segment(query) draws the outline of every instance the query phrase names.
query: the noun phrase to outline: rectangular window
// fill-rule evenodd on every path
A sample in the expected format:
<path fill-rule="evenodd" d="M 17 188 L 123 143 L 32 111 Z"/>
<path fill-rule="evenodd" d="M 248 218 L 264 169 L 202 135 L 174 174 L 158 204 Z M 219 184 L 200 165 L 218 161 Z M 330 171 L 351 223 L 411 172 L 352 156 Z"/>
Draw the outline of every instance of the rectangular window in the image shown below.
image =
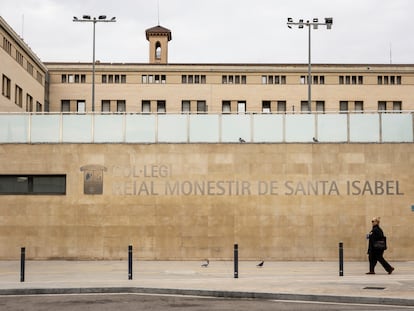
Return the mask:
<path fill-rule="evenodd" d="M 11 97 L 11 81 L 8 77 L 3 74 L 2 83 L 2 95 L 10 99 Z"/>
<path fill-rule="evenodd" d="M 282 75 L 281 78 L 281 84 L 286 84 L 286 76 Z"/>
<path fill-rule="evenodd" d="M 389 84 L 389 78 L 388 80 L 389 77 L 388 76 L 384 76 L 383 79 L 384 84 L 387 84 L 385 85 Z"/>
<path fill-rule="evenodd" d="M 358 76 L 358 84 L 363 84 L 363 76 Z"/>
<path fill-rule="evenodd" d="M 377 84 L 379 85 L 383 84 L 382 76 L 378 76 L 377 79 Z"/>
<path fill-rule="evenodd" d="M 66 195 L 66 175 L 0 175 L 0 195 Z"/>
<path fill-rule="evenodd" d="M 142 113 L 150 113 L 151 111 L 151 105 L 150 101 L 146 100 L 143 100 L 142 103 L 142 110 L 141 108 Z"/>
<path fill-rule="evenodd" d="M 83 74 L 81 76 L 81 83 L 86 83 L 86 76 L 87 75 Z"/>
<path fill-rule="evenodd" d="M 233 84 L 233 78 L 235 78 L 231 75 L 232 76 L 228 76 L 228 82 L 229 84 Z"/>
<path fill-rule="evenodd" d="M 61 83 L 66 83 L 67 81 L 67 75 L 63 74 L 61 76 Z"/>
<path fill-rule="evenodd" d="M 246 113 L 246 102 L 244 101 L 238 101 L 238 111 L 236 111 L 240 114 L 242 114 Z"/>
<path fill-rule="evenodd" d="M 181 83 L 184 84 L 188 83 L 187 82 L 187 76 L 186 75 L 182 75 L 181 79 Z"/>
<path fill-rule="evenodd" d="M 321 84 L 325 84 L 325 77 L 324 76 L 320 76 L 319 79 L 320 79 L 319 83 Z"/>
<path fill-rule="evenodd" d="M 155 78 L 155 83 L 158 84 L 160 83 L 160 75 L 156 75 L 154 76 Z"/>
<path fill-rule="evenodd" d="M 261 80 L 262 78 L 262 84 L 267 84 L 267 76 L 263 75 L 262 76 Z"/>
<path fill-rule="evenodd" d="M 386 101 L 378 101 L 378 111 L 386 111 Z"/>
<path fill-rule="evenodd" d="M 345 76 L 345 84 L 349 85 L 350 83 L 350 76 Z"/>
<path fill-rule="evenodd" d="M 189 75 L 188 78 L 188 83 L 191 84 L 193 83 L 193 75 Z"/>
<path fill-rule="evenodd" d="M 280 112 L 286 112 L 286 101 L 278 101 L 277 104 L 277 111 Z"/>
<path fill-rule="evenodd" d="M 112 75 L 108 75 L 108 83 L 114 83 L 114 76 Z"/>
<path fill-rule="evenodd" d="M 243 75 L 241 77 L 241 84 L 246 84 L 246 77 L 247 76 Z"/>
<path fill-rule="evenodd" d="M 204 100 L 201 100 L 197 101 L 197 113 L 205 113 L 207 112 L 207 108 L 206 101 Z"/>
<path fill-rule="evenodd" d="M 74 75 L 73 74 L 69 74 L 68 77 L 68 83 L 74 83 Z"/>
<path fill-rule="evenodd" d="M 229 101 L 222 101 L 222 113 L 231 113 L 231 102 Z"/>
<path fill-rule="evenodd" d="M 397 76 L 396 79 L 396 84 L 400 85 L 402 83 L 401 76 Z"/>
<path fill-rule="evenodd" d="M 16 50 L 16 60 L 19 64 L 23 66 L 23 56 L 20 52 Z"/>
<path fill-rule="evenodd" d="M 117 100 L 117 112 L 126 112 L 126 101 L 124 100 Z"/>
<path fill-rule="evenodd" d="M 33 74 L 34 67 L 31 63 L 27 62 L 27 71 L 30 75 L 34 75 Z"/>
<path fill-rule="evenodd" d="M 320 113 L 324 113 L 325 111 L 325 102 L 323 101 L 316 101 L 316 111 Z"/>
<path fill-rule="evenodd" d="M 402 109 L 402 102 L 400 101 L 394 101 L 393 104 L 393 110 L 396 111 L 401 111 Z"/>
<path fill-rule="evenodd" d="M 27 94 L 26 97 L 26 112 L 33 112 L 33 97 L 29 94 Z"/>
<path fill-rule="evenodd" d="M 275 76 L 274 79 L 274 83 L 276 84 L 280 84 L 280 77 L 279 76 Z"/>
<path fill-rule="evenodd" d="M 107 75 L 102 75 L 102 79 L 101 80 L 102 84 L 106 84 L 107 82 Z"/>
<path fill-rule="evenodd" d="M 195 75 L 194 78 L 194 83 L 199 84 L 200 82 L 200 76 L 199 75 Z"/>
<path fill-rule="evenodd" d="M 121 75 L 121 83 L 124 84 L 126 83 L 126 75 Z"/>
<path fill-rule="evenodd" d="M 161 75 L 161 83 L 164 84 L 166 83 L 166 75 Z"/>
<path fill-rule="evenodd" d="M 17 85 L 15 87 L 15 104 L 20 107 L 22 107 L 23 99 L 23 92 L 21 88 Z"/>
<path fill-rule="evenodd" d="M 357 112 L 361 112 L 362 114 L 363 110 L 363 101 L 355 101 L 355 111 Z"/>
<path fill-rule="evenodd" d="M 119 76 L 118 74 L 114 76 L 115 80 L 115 83 L 118 83 L 119 85 L 120 81 L 120 74 Z"/>
<path fill-rule="evenodd" d="M 80 113 L 85 113 L 86 109 L 86 104 L 84 100 L 78 100 L 77 103 L 77 112 Z"/>
<path fill-rule="evenodd" d="M 166 113 L 166 104 L 165 100 L 158 100 L 157 103 L 157 113 Z"/>
<path fill-rule="evenodd" d="M 339 76 L 339 84 L 344 84 L 344 76 Z"/>
<path fill-rule="evenodd" d="M 80 81 L 80 77 L 77 73 L 75 76 L 75 83 L 79 83 Z"/>
<path fill-rule="evenodd" d="M 273 84 L 273 76 L 268 76 L 268 84 Z"/>
<path fill-rule="evenodd" d="M 300 84 L 306 84 L 306 77 L 305 76 L 301 76 L 300 79 Z"/>
<path fill-rule="evenodd" d="M 271 102 L 269 101 L 262 101 L 262 113 L 271 113 Z"/>
<path fill-rule="evenodd" d="M 319 79 L 318 78 L 320 77 L 316 76 L 313 76 L 313 84 L 318 84 L 319 83 Z"/>
<path fill-rule="evenodd" d="M 201 84 L 206 84 L 206 75 L 201 75 Z"/>
<path fill-rule="evenodd" d="M 240 77 L 241 76 L 237 75 L 235 77 L 235 84 L 240 84 Z"/>
<path fill-rule="evenodd" d="M 340 113 L 343 113 L 348 112 L 348 101 L 340 101 L 339 106 Z"/>
<path fill-rule="evenodd" d="M 395 84 L 395 76 L 390 76 L 390 84 L 393 85 Z"/>
<path fill-rule="evenodd" d="M 355 76 L 350 77 L 352 78 L 352 84 L 357 84 L 357 77 Z"/>
<path fill-rule="evenodd" d="M 147 82 L 147 75 L 142 75 L 142 84 L 146 84 Z"/>
<path fill-rule="evenodd" d="M 190 113 L 191 111 L 191 105 L 189 100 L 183 100 L 182 103 L 182 107 L 181 109 L 182 113 Z"/>
<path fill-rule="evenodd" d="M 61 112 L 70 112 L 70 101 L 68 100 L 62 100 L 61 103 Z"/>
<path fill-rule="evenodd" d="M 12 45 L 4 36 L 3 38 L 3 48 L 7 53 L 11 55 Z"/>
<path fill-rule="evenodd" d="M 110 100 L 102 100 L 101 105 L 101 111 L 105 113 L 107 113 L 111 111 L 110 104 Z"/>
<path fill-rule="evenodd" d="M 222 78 L 222 84 L 227 84 L 227 76 L 223 75 Z"/>
<path fill-rule="evenodd" d="M 308 101 L 301 101 L 301 112 L 308 113 L 312 112 L 311 111 L 311 107 L 309 107 Z"/>

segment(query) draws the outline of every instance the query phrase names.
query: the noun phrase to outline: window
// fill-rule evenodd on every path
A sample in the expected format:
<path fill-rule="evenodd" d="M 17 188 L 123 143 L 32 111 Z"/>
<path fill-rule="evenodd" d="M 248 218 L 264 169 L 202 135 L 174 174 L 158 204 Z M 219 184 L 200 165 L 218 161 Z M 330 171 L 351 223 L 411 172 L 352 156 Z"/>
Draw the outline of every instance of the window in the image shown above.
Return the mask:
<path fill-rule="evenodd" d="M 36 101 L 36 112 L 41 112 L 42 110 L 42 104 L 40 102 Z"/>
<path fill-rule="evenodd" d="M 388 76 L 384 76 L 383 79 L 384 84 L 388 84 L 389 80 L 388 78 L 390 78 Z"/>
<path fill-rule="evenodd" d="M 305 113 L 310 113 L 311 111 L 311 107 L 309 105 L 308 101 L 301 101 L 301 111 Z"/>
<path fill-rule="evenodd" d="M 286 101 L 278 101 L 277 104 L 277 111 L 280 112 L 286 112 Z"/>
<path fill-rule="evenodd" d="M 86 104 L 84 100 L 78 100 L 77 103 L 77 112 L 80 113 L 85 113 L 86 109 Z"/>
<path fill-rule="evenodd" d="M 73 74 L 69 74 L 68 77 L 68 83 L 74 83 L 74 75 Z"/>
<path fill-rule="evenodd" d="M 351 80 L 351 77 L 349 76 L 345 76 L 345 84 L 349 85 Z"/>
<path fill-rule="evenodd" d="M 188 75 L 187 79 L 188 77 L 188 83 L 191 84 L 193 83 L 193 75 Z"/>
<path fill-rule="evenodd" d="M 80 78 L 78 74 L 76 74 L 75 77 L 75 83 L 79 83 L 80 82 Z"/>
<path fill-rule="evenodd" d="M 201 84 L 206 84 L 206 75 L 201 75 Z"/>
<path fill-rule="evenodd" d="M 145 84 L 147 83 L 147 75 L 142 75 L 142 83 Z"/>
<path fill-rule="evenodd" d="M 102 100 L 101 105 L 101 111 L 104 112 L 109 112 L 111 111 L 110 106 L 110 100 Z"/>
<path fill-rule="evenodd" d="M 262 84 L 267 84 L 267 76 L 263 75 L 262 78 Z"/>
<path fill-rule="evenodd" d="M 157 113 L 166 113 L 166 104 L 165 100 L 158 100 L 157 103 Z"/>
<path fill-rule="evenodd" d="M 262 113 L 271 113 L 271 102 L 269 101 L 262 101 Z"/>
<path fill-rule="evenodd" d="M 319 79 L 319 83 L 321 84 L 325 84 L 325 77 L 324 76 L 320 76 Z"/>
<path fill-rule="evenodd" d="M 352 78 L 352 84 L 356 84 L 357 82 L 357 77 L 355 76 L 350 77 Z"/>
<path fill-rule="evenodd" d="M 307 79 L 306 78 L 305 76 L 301 76 L 300 79 L 300 84 L 305 84 Z"/>
<path fill-rule="evenodd" d="M 318 84 L 319 82 L 318 76 L 313 76 L 313 84 Z"/>
<path fill-rule="evenodd" d="M 157 40 L 155 47 L 155 58 L 157 59 L 161 59 L 161 43 L 158 41 Z"/>
<path fill-rule="evenodd" d="M 382 80 L 382 76 L 378 76 L 377 79 L 377 84 L 379 85 L 383 84 Z"/>
<path fill-rule="evenodd" d="M 160 83 L 160 75 L 156 75 L 154 76 L 155 78 L 155 83 L 158 84 Z"/>
<path fill-rule="evenodd" d="M 19 64 L 23 66 L 23 56 L 20 52 L 16 50 L 16 60 Z"/>
<path fill-rule="evenodd" d="M 62 100 L 61 103 L 61 112 L 70 112 L 70 101 L 68 100 Z"/>
<path fill-rule="evenodd" d="M 227 84 L 227 76 L 223 75 L 222 78 L 222 84 Z"/>
<path fill-rule="evenodd" d="M 161 75 L 161 83 L 164 84 L 166 83 L 166 75 Z"/>
<path fill-rule="evenodd" d="M 121 75 L 121 83 L 124 84 L 126 83 L 126 75 Z"/>
<path fill-rule="evenodd" d="M 115 80 L 115 83 L 118 83 L 119 85 L 120 81 L 120 74 L 119 76 L 118 74 L 114 76 Z"/>
<path fill-rule="evenodd" d="M 67 75 L 63 74 L 61 76 L 61 83 L 66 83 L 67 81 Z"/>
<path fill-rule="evenodd" d="M 397 76 L 396 79 L 396 84 L 400 85 L 402 81 L 401 78 L 401 76 Z"/>
<path fill-rule="evenodd" d="M 189 100 L 183 100 L 182 103 L 182 110 L 181 108 L 182 113 L 190 113 L 191 111 L 191 105 Z"/>
<path fill-rule="evenodd" d="M 243 75 L 241 77 L 241 84 L 246 84 L 246 77 L 247 76 Z"/>
<path fill-rule="evenodd" d="M 362 114 L 363 110 L 363 101 L 355 101 L 355 111 L 357 112 L 361 112 Z"/>
<path fill-rule="evenodd" d="M 246 113 L 246 102 L 244 101 L 238 101 L 237 110 L 237 111 L 239 114 L 243 114 Z"/>
<path fill-rule="evenodd" d="M 231 102 L 229 101 L 222 101 L 222 113 L 231 113 Z"/>
<path fill-rule="evenodd" d="M 11 81 L 8 77 L 3 74 L 2 83 L 2 95 L 10 99 L 11 97 Z"/>
<path fill-rule="evenodd" d="M 200 76 L 199 75 L 195 75 L 194 78 L 194 83 L 199 84 L 200 82 Z"/>
<path fill-rule="evenodd" d="M 108 75 L 108 83 L 114 83 L 114 76 L 112 75 Z"/>
<path fill-rule="evenodd" d="M 86 76 L 87 75 L 83 74 L 81 76 L 81 83 L 86 83 Z"/>
<path fill-rule="evenodd" d="M 229 84 L 233 84 L 233 78 L 235 77 L 231 76 L 228 76 L 228 82 Z"/>
<path fill-rule="evenodd" d="M 27 94 L 26 97 L 26 112 L 33 112 L 33 97 L 29 94 Z"/>
<path fill-rule="evenodd" d="M 23 92 L 21 88 L 17 85 L 15 87 L 15 104 L 20 107 L 22 107 L 23 99 Z"/>
<path fill-rule="evenodd" d="M 66 175 L 0 175 L 0 195 L 66 195 Z"/>
<path fill-rule="evenodd" d="M 317 112 L 321 112 L 324 113 L 325 111 L 325 102 L 323 101 L 316 101 L 316 110 Z"/>
<path fill-rule="evenodd" d="M 358 76 L 358 84 L 363 84 L 363 76 Z"/>
<path fill-rule="evenodd" d="M 396 111 L 401 111 L 402 109 L 402 102 L 400 101 L 394 101 L 393 104 L 393 110 Z"/>
<path fill-rule="evenodd" d="M 146 100 L 143 100 L 142 103 L 142 110 L 141 108 L 142 113 L 150 113 L 151 111 L 151 106 L 150 101 Z"/>
<path fill-rule="evenodd" d="M 182 84 L 186 84 L 187 82 L 187 76 L 186 75 L 182 75 L 182 80 L 181 78 L 182 82 L 181 80 Z"/>
<path fill-rule="evenodd" d="M 348 101 L 340 101 L 339 106 L 340 113 L 343 113 L 348 112 Z"/>
<path fill-rule="evenodd" d="M 7 53 L 11 55 L 12 45 L 4 36 L 3 38 L 3 48 Z"/>
<path fill-rule="evenodd" d="M 126 101 L 124 100 L 117 100 L 117 112 L 126 112 Z"/>
<path fill-rule="evenodd" d="M 386 101 L 378 101 L 378 111 L 386 111 Z"/>
<path fill-rule="evenodd" d="M 206 101 L 204 100 L 201 100 L 197 101 L 197 113 L 205 113 L 207 112 L 207 108 Z"/>

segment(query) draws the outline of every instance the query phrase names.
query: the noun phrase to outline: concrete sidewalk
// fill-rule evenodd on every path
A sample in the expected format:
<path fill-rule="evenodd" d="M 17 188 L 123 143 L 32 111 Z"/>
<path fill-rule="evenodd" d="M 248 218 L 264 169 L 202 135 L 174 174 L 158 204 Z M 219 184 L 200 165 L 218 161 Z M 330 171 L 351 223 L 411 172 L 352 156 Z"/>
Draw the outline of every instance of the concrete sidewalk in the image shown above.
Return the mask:
<path fill-rule="evenodd" d="M 414 306 L 414 262 L 392 262 L 395 269 L 394 274 L 388 275 L 379 264 L 376 269 L 377 275 L 366 275 L 368 268 L 368 262 L 344 262 L 344 276 L 339 277 L 339 262 L 265 262 L 262 268 L 255 267 L 258 262 L 246 261 L 239 262 L 239 278 L 235 279 L 233 274 L 234 268 L 232 261 L 212 261 L 207 268 L 201 267 L 201 262 L 193 261 L 133 261 L 133 280 L 128 280 L 128 261 L 26 261 L 25 282 L 20 282 L 20 261 L 0 261 L 0 295 L 50 294 L 67 293 L 141 293 L 174 294 L 225 297 L 276 299 L 312 301 L 401 305 Z"/>

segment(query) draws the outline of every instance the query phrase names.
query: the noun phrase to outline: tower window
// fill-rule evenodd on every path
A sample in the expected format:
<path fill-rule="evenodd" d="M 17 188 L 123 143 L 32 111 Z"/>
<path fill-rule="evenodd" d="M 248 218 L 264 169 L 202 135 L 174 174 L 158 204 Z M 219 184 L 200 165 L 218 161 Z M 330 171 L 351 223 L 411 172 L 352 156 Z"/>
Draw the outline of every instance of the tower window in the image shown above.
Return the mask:
<path fill-rule="evenodd" d="M 157 40 L 155 47 L 155 58 L 157 59 L 161 59 L 161 43 L 158 41 Z"/>

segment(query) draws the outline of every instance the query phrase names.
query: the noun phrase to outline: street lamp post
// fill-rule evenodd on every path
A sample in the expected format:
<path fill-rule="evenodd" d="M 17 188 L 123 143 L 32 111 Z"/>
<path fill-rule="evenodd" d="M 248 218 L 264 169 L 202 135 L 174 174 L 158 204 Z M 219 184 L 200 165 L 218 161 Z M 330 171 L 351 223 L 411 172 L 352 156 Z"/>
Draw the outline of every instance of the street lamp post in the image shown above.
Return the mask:
<path fill-rule="evenodd" d="M 287 21 L 288 20 L 287 24 L 288 28 L 292 28 L 292 26 L 298 26 L 301 30 L 305 26 L 309 27 L 308 28 L 308 76 L 307 80 L 308 86 L 308 109 L 311 110 L 311 86 L 312 82 L 311 69 L 311 29 L 318 29 L 318 26 L 326 26 L 328 30 L 332 28 L 333 21 L 333 17 L 327 17 L 326 19 L 325 17 L 325 22 L 319 22 L 317 17 L 312 20 L 314 21 L 309 21 L 308 19 L 305 23 L 303 19 L 299 19 L 299 21 L 298 22 L 294 22 L 292 18 L 288 18 Z"/>
<path fill-rule="evenodd" d="M 116 18 L 112 17 L 111 19 L 107 19 L 106 15 L 100 15 L 98 18 L 94 17 L 92 19 L 90 15 L 83 15 L 82 18 L 77 18 L 75 15 L 73 18 L 73 22 L 89 22 L 93 23 L 93 51 L 92 72 L 92 112 L 96 111 L 95 110 L 95 26 L 97 22 L 116 22 Z"/>

